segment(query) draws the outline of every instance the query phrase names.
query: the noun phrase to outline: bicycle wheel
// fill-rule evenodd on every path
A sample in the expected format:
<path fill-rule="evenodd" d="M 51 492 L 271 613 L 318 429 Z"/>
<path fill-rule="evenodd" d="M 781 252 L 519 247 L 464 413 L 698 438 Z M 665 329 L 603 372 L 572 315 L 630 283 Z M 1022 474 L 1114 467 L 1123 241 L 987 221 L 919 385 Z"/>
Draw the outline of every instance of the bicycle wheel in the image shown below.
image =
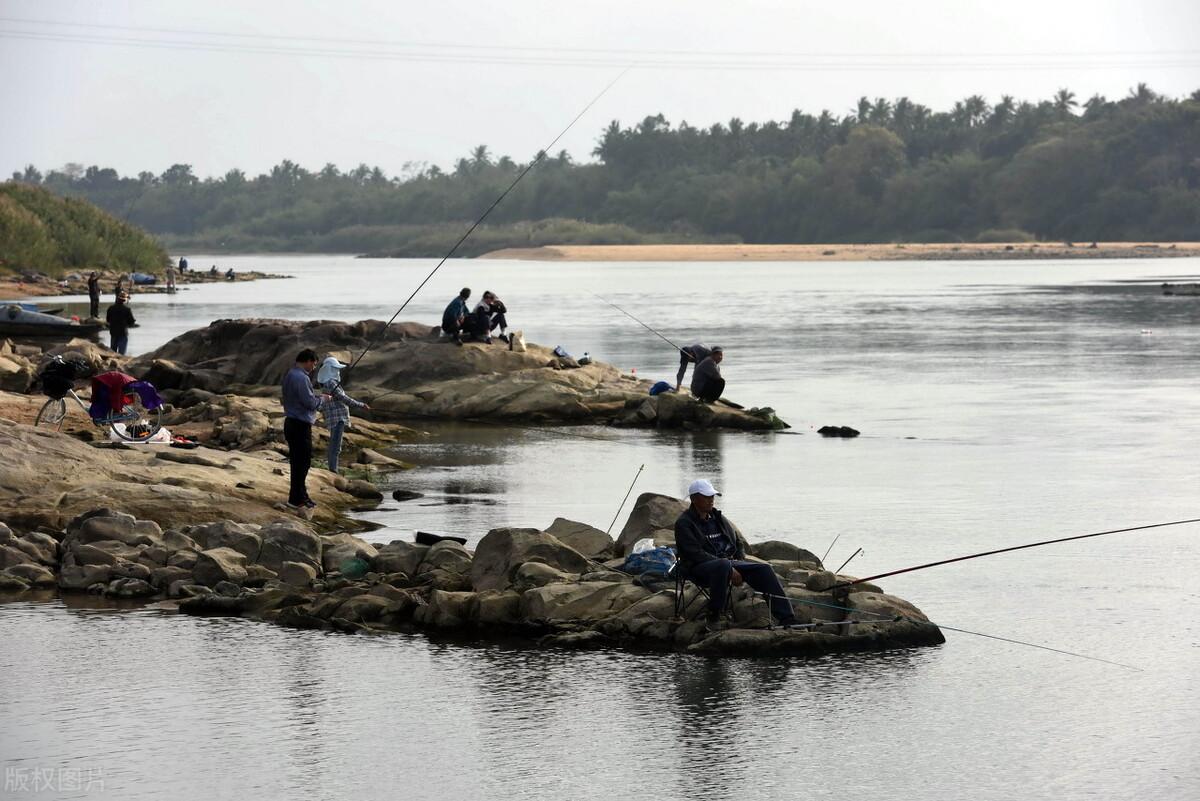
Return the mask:
<path fill-rule="evenodd" d="M 60 431 L 67 410 L 65 399 L 49 398 L 41 408 L 35 420 L 35 427 L 41 427 Z"/>
<path fill-rule="evenodd" d="M 114 417 L 111 421 L 112 430 L 121 439 L 132 442 L 141 442 L 151 439 L 162 427 L 162 411 L 161 406 L 152 410 L 146 409 L 135 395 L 133 400 L 125 405 L 121 414 Z"/>

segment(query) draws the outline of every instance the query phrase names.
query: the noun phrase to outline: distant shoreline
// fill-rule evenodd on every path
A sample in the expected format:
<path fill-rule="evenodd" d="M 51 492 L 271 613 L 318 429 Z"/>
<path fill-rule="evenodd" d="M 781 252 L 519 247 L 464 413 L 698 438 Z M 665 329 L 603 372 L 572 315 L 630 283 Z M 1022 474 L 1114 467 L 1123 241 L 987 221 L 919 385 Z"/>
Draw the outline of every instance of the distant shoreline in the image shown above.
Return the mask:
<path fill-rule="evenodd" d="M 676 261 L 798 261 L 1018 260 L 1065 259 L 1162 258 L 1200 256 L 1200 242 L 1099 242 L 1068 245 L 1064 243 L 948 243 L 904 244 L 743 244 L 567 245 L 501 249 L 484 254 L 478 258 L 546 261 L 645 262 Z"/>

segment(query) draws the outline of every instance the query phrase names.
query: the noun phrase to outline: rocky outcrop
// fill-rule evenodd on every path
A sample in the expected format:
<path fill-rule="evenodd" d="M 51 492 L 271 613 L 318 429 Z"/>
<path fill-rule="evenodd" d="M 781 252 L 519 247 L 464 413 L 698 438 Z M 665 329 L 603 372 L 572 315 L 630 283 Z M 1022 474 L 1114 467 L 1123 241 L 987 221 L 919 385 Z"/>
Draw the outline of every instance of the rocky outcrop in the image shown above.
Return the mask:
<path fill-rule="evenodd" d="M 603 561 L 615 556 L 616 543 L 607 533 L 587 524 L 557 517 L 545 531 L 564 544 L 588 558 Z"/>
<path fill-rule="evenodd" d="M 766 601 L 745 587 L 734 590 L 732 613 L 726 629 L 711 631 L 700 622 L 705 600 L 695 585 L 684 586 L 683 615 L 676 618 L 675 584 L 643 581 L 595 563 L 543 530 L 498 528 L 483 537 L 474 553 L 450 540 L 427 546 L 398 541 L 377 546 L 344 532 L 321 535 L 302 522 L 283 517 L 260 526 L 223 521 L 168 529 L 114 509 L 100 508 L 72 518 L 57 537 L 45 532 L 18 533 L 0 523 L 0 551 L 6 563 L 0 574 L 0 592 L 23 591 L 56 583 L 61 591 L 86 591 L 118 598 L 179 597 L 181 612 L 202 615 L 236 615 L 301 628 L 380 633 L 424 628 L 479 637 L 520 635 L 543 645 L 570 648 L 625 647 L 687 650 L 700 653 L 788 656 L 942 643 L 941 633 L 915 606 L 866 583 L 846 594 L 835 585 L 854 579 L 823 571 L 806 550 L 775 541 L 757 546 L 780 576 L 804 629 L 772 629 Z M 650 496 L 643 505 L 669 509 L 666 496 Z M 579 531 L 579 525 L 557 520 L 559 532 Z M 654 522 L 646 508 L 640 518 Z"/>
<path fill-rule="evenodd" d="M 347 376 L 347 388 L 381 414 L 455 419 L 514 420 L 554 423 L 606 423 L 642 427 L 768 430 L 787 427 L 768 409 L 742 410 L 719 404 L 703 404 L 685 394 L 649 395 L 650 382 L 622 374 L 617 368 L 597 361 L 581 368 L 574 360 L 556 357 L 551 349 L 529 343 L 525 352 L 511 351 L 501 340 L 455 347 L 440 339 L 435 328 L 417 323 L 384 324 L 373 320 L 350 324 L 330 321 L 257 320 L 222 320 L 180 336 L 130 365 L 133 374 L 146 376 L 161 389 L 248 393 L 248 387 L 277 385 L 299 351 L 307 346 L 347 361 L 373 346 Z"/>
<path fill-rule="evenodd" d="M 208 449 L 180 450 L 158 445 L 110 446 L 96 447 L 65 434 L 20 424 L 0 424 L 0 453 L 4 454 L 4 478 L 0 486 L 0 519 L 30 531 L 42 526 L 58 529 L 83 512 L 102 507 L 122 509 L 144 521 L 153 521 L 168 529 L 214 520 L 233 519 L 241 523 L 264 524 L 281 517 L 278 506 L 288 497 L 288 472 L 285 458 L 272 450 L 249 454 Z M 308 490 L 318 505 L 311 523 L 321 529 L 362 527 L 359 523 L 343 516 L 341 511 L 362 501 L 338 488 L 348 486 L 344 479 L 315 468 L 308 477 Z"/>

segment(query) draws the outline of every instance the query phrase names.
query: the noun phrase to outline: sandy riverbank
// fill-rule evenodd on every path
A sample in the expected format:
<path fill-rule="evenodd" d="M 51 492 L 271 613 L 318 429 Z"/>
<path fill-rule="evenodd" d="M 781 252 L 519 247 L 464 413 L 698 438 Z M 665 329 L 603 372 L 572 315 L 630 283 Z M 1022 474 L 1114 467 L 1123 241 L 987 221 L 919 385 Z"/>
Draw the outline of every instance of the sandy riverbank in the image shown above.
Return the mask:
<path fill-rule="evenodd" d="M 1007 243 L 865 244 L 698 244 L 551 246 L 532 248 L 508 248 L 484 254 L 481 258 L 563 261 L 842 261 L 963 260 L 1005 260 L 1097 258 L 1142 258 L 1200 256 L 1200 242 L 1156 243 L 1130 242 L 1069 244 L 1063 243 Z"/>

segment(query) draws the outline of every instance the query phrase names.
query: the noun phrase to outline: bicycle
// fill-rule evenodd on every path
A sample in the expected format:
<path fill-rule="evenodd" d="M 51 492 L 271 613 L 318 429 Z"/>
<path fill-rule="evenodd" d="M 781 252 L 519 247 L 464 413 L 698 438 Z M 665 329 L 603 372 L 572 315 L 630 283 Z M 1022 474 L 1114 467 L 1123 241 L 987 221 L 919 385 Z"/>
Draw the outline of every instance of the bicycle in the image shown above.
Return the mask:
<path fill-rule="evenodd" d="M 63 360 L 61 356 L 55 356 L 38 377 L 48 398 L 39 411 L 34 423 L 35 427 L 60 430 L 68 412 L 67 398 L 72 399 L 88 416 L 97 427 L 109 426 L 120 439 L 131 442 L 144 442 L 155 436 L 162 428 L 162 402 L 148 409 L 138 392 L 124 392 L 122 410 L 98 417 L 93 417 L 91 411 L 74 391 L 74 381 L 84 376 L 80 364 Z"/>

